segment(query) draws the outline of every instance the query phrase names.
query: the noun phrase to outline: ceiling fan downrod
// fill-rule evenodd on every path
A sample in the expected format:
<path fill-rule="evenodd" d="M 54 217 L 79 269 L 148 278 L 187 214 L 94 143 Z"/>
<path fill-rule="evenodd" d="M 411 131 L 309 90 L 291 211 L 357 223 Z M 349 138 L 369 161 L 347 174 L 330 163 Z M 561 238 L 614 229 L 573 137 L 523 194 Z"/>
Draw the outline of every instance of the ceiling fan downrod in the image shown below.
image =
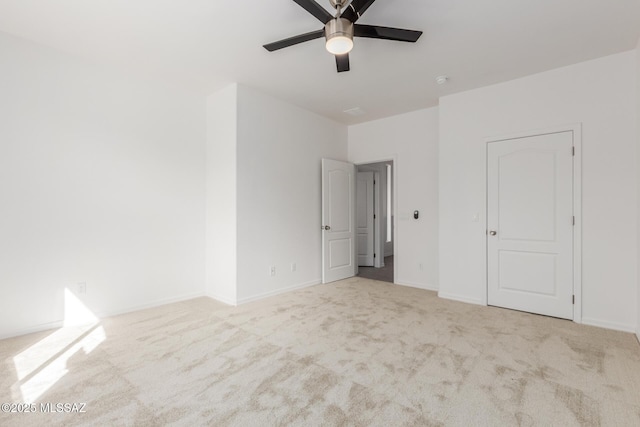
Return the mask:
<path fill-rule="evenodd" d="M 349 0 L 329 0 L 332 7 L 336 9 L 337 10 L 337 14 L 336 17 L 338 17 L 341 15 L 341 11 L 343 7 L 347 2 Z"/>

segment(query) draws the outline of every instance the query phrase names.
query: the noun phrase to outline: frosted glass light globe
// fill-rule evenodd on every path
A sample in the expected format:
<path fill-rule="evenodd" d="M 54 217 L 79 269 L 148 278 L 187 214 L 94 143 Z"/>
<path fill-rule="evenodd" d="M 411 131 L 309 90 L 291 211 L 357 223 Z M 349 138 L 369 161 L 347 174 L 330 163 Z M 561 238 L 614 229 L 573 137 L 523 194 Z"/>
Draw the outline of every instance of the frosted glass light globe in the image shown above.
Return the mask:
<path fill-rule="evenodd" d="M 349 53 L 352 49 L 354 45 L 352 39 L 345 36 L 335 36 L 327 40 L 326 45 L 326 49 L 331 53 L 335 55 L 339 55 Z"/>

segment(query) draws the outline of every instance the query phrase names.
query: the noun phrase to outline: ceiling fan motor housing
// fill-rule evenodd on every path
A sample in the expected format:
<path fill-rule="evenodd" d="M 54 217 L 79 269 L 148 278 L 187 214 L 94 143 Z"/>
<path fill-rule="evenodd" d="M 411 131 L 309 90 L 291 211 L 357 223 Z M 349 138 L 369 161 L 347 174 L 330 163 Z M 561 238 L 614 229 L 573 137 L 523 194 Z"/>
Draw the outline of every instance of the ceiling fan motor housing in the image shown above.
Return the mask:
<path fill-rule="evenodd" d="M 327 43 L 332 39 L 340 37 L 344 37 L 352 40 L 354 32 L 354 26 L 352 22 L 344 18 L 336 18 L 327 22 L 325 26 L 325 36 Z"/>

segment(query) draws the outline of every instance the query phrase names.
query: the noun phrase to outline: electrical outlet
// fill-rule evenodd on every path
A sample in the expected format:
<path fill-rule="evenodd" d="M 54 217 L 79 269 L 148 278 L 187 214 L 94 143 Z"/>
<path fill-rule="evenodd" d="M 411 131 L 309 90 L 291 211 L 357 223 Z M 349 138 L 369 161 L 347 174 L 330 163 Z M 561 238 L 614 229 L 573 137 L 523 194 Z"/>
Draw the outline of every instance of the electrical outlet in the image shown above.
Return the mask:
<path fill-rule="evenodd" d="M 276 268 L 275 266 L 271 266 L 270 269 L 270 276 L 276 276 Z"/>
<path fill-rule="evenodd" d="M 293 263 L 291 263 L 291 272 L 296 272 L 297 268 L 297 266 L 295 262 Z"/>
<path fill-rule="evenodd" d="M 86 282 L 82 282 L 77 284 L 77 290 L 78 294 L 85 294 L 87 290 L 87 287 Z"/>

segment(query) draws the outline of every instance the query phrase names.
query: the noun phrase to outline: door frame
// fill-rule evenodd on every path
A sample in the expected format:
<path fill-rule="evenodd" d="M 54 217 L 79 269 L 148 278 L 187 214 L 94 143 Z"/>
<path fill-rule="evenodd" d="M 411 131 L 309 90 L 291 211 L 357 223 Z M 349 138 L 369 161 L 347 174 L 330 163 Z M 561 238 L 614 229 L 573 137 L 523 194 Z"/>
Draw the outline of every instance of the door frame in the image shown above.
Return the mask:
<path fill-rule="evenodd" d="M 582 324 L 582 123 L 571 124 L 549 127 L 541 129 L 513 133 L 485 138 L 484 144 L 485 156 L 484 168 L 485 182 L 485 227 L 488 231 L 488 196 L 489 192 L 488 173 L 488 161 L 489 143 L 566 132 L 573 132 L 573 146 L 575 150 L 573 161 L 573 211 L 575 218 L 575 223 L 573 237 L 573 293 L 575 297 L 573 308 L 573 322 Z M 489 259 L 488 238 L 485 238 L 485 283 L 483 304 L 488 306 L 488 263 Z"/>
<path fill-rule="evenodd" d="M 399 262 L 400 264 L 398 249 L 397 216 L 398 218 L 398 178 L 397 180 L 398 172 L 398 156 L 395 154 L 390 156 L 386 156 L 381 158 L 372 158 L 354 163 L 356 167 L 377 163 L 392 162 L 392 202 L 394 215 L 392 221 L 392 226 L 394 265 L 393 283 L 397 284 L 398 277 L 397 275 Z"/>
<path fill-rule="evenodd" d="M 384 244 L 381 239 L 383 238 L 380 232 L 381 207 L 381 194 L 379 189 L 381 188 L 380 177 L 380 172 L 374 172 L 374 228 L 374 254 L 377 253 L 378 257 L 374 256 L 374 267 L 379 268 L 384 267 Z"/>

